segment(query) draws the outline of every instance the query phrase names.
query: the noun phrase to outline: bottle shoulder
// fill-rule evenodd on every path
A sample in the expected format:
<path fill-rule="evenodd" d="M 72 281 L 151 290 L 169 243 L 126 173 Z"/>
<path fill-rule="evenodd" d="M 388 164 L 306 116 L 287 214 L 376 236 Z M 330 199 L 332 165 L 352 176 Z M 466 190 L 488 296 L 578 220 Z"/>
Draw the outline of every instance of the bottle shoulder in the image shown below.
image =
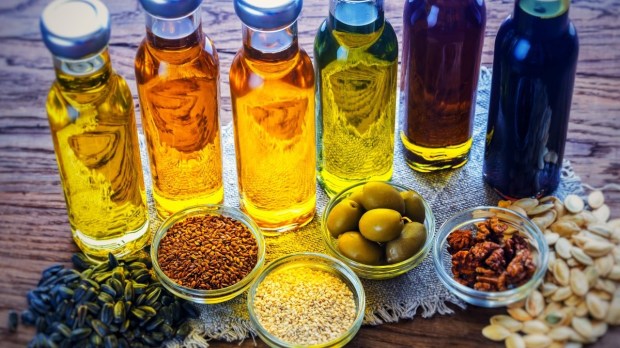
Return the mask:
<path fill-rule="evenodd" d="M 554 66 L 560 64 L 576 63 L 579 49 L 579 42 L 576 29 L 572 22 L 569 22 L 565 31 L 556 37 L 542 40 L 535 35 L 527 35 L 519 31 L 513 18 L 509 17 L 502 23 L 496 37 L 495 50 L 496 54 L 501 58 L 508 59 L 512 62 L 522 64 L 526 64 L 534 66 Z"/>
<path fill-rule="evenodd" d="M 149 42 L 148 38 L 144 38 L 137 50 L 135 61 L 135 66 L 137 75 L 159 75 L 159 66 L 165 66 L 168 73 L 182 68 L 184 74 L 200 76 L 214 77 L 219 74 L 219 57 L 213 41 L 205 34 L 200 43 L 180 49 L 162 49 L 153 45 Z"/>

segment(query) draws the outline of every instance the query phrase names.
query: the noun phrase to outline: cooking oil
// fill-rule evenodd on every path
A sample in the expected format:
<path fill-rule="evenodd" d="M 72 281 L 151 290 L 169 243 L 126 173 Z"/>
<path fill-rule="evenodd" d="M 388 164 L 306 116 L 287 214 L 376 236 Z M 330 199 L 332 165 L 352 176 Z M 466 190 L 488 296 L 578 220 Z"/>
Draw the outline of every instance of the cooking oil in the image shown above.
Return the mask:
<path fill-rule="evenodd" d="M 317 168 L 319 180 L 328 194 L 332 195 L 355 183 L 368 180 L 389 180 L 393 172 L 394 134 L 396 105 L 396 84 L 398 49 L 397 40 L 392 26 L 384 19 L 382 1 L 363 1 L 353 2 L 333 0 L 329 16 L 321 26 L 315 40 L 315 58 L 317 70 L 317 132 L 318 159 Z"/>

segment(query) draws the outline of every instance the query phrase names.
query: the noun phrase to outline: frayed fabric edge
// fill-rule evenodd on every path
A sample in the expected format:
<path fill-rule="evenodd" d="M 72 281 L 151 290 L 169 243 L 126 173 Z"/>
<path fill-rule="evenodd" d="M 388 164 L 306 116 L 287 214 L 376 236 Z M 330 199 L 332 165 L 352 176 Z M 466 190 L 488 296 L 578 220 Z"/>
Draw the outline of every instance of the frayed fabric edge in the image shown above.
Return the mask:
<path fill-rule="evenodd" d="M 421 310 L 421 318 L 428 318 L 436 314 L 445 315 L 454 313 L 454 310 L 447 305 L 452 304 L 462 309 L 466 308 L 465 304 L 456 297 L 450 295 L 446 297 L 435 296 L 421 300 L 410 301 L 399 303 L 385 304 L 377 308 L 372 308 L 366 313 L 363 325 L 375 326 L 380 324 L 397 322 L 404 319 L 411 319 L 418 314 L 418 310 Z M 208 328 L 204 325 L 193 325 L 193 331 L 188 335 L 184 341 L 173 341 L 166 344 L 166 348 L 202 348 L 209 347 L 209 340 L 223 340 L 229 342 L 233 342 L 237 341 L 240 344 L 250 337 L 256 343 L 255 339 L 256 335 L 248 320 L 237 319 L 226 323 L 227 324 L 219 327 Z"/>

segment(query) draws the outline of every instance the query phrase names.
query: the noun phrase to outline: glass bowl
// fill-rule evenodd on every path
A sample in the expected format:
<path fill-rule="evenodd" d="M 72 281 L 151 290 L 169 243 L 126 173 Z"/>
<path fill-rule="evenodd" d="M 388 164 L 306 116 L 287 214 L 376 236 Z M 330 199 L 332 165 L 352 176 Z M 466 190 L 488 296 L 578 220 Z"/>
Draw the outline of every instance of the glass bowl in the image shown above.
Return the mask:
<path fill-rule="evenodd" d="M 173 294 L 179 297 L 196 303 L 211 304 L 223 302 L 232 299 L 248 289 L 252 282 L 260 272 L 263 266 L 265 258 L 265 241 L 260 229 L 252 219 L 238 209 L 219 205 L 201 205 L 187 208 L 176 213 L 167 218 L 158 229 L 154 236 L 150 251 L 154 270 L 158 278 L 164 287 Z M 160 242 L 170 228 L 176 223 L 192 216 L 203 216 L 206 215 L 217 215 L 231 218 L 240 222 L 246 226 L 255 238 L 258 247 L 257 260 L 256 264 L 250 272 L 238 282 L 234 284 L 224 288 L 213 290 L 194 289 L 180 285 L 170 278 L 162 271 L 158 262 L 158 250 Z"/>
<path fill-rule="evenodd" d="M 365 293 L 361 282 L 354 272 L 342 262 L 330 256 L 324 254 L 307 252 L 290 254 L 279 258 L 270 263 L 257 278 L 251 287 L 248 293 L 248 306 L 250 321 L 261 339 L 267 344 L 272 347 L 342 347 L 352 339 L 361 327 L 365 311 Z M 268 275 L 281 272 L 295 272 L 301 267 L 328 272 L 343 281 L 352 293 L 356 308 L 356 313 L 354 321 L 348 329 L 339 337 L 330 341 L 319 344 L 311 345 L 303 345 L 286 342 L 276 337 L 264 328 L 259 321 L 254 307 L 256 294 L 258 288 Z"/>
<path fill-rule="evenodd" d="M 439 278 L 448 289 L 452 293 L 466 302 L 478 306 L 491 308 L 505 306 L 523 299 L 532 291 L 537 288 L 546 273 L 549 255 L 549 249 L 545 239 L 538 227 L 527 218 L 511 210 L 495 207 L 482 206 L 463 211 L 453 216 L 440 227 L 433 249 L 433 260 Z M 497 217 L 500 221 L 517 230 L 520 235 L 529 243 L 533 261 L 536 265 L 536 270 L 531 279 L 525 283 L 515 288 L 503 291 L 487 292 L 474 289 L 459 283 L 454 279 L 452 274 L 450 256 L 447 251 L 447 237 L 453 230 L 470 228 L 475 223 L 484 221 L 491 217 Z"/>
<path fill-rule="evenodd" d="M 321 220 L 321 224 L 323 239 L 330 253 L 342 261 L 353 270 L 358 276 L 368 279 L 389 279 L 405 273 L 418 266 L 426 257 L 430 251 L 435 234 L 435 218 L 431 208 L 422 196 L 422 200 L 425 211 L 425 219 L 424 223 L 427 233 L 426 241 L 420 251 L 408 259 L 394 264 L 376 265 L 368 265 L 350 259 L 344 255 L 338 250 L 337 243 L 337 239 L 332 236 L 327 227 L 327 218 L 333 207 L 343 200 L 347 198 L 360 189 L 367 182 L 361 182 L 347 188 L 332 198 L 329 202 L 323 213 Z M 390 182 L 385 182 L 400 191 L 411 191 L 418 192 L 406 186 Z"/>

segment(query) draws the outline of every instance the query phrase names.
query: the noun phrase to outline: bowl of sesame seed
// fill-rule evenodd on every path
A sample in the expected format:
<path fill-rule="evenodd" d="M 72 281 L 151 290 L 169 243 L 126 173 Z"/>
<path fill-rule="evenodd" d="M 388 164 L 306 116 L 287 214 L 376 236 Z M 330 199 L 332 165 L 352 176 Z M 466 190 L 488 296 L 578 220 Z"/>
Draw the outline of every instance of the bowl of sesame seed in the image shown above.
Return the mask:
<path fill-rule="evenodd" d="M 271 347 L 324 347 L 343 346 L 353 338 L 361 326 L 365 309 L 365 294 L 360 280 L 354 272 L 341 261 L 327 255 L 316 253 L 296 253 L 279 258 L 267 266 L 252 285 L 248 293 L 248 307 L 251 323 L 262 340 Z"/>
<path fill-rule="evenodd" d="M 155 234 L 151 247 L 151 256 L 155 274 L 165 288 L 178 297 L 198 303 L 212 304 L 227 301 L 246 291 L 262 269 L 265 257 L 265 242 L 260 229 L 252 219 L 238 209 L 219 205 L 201 205 L 184 209 L 172 215 L 164 221 Z"/>

